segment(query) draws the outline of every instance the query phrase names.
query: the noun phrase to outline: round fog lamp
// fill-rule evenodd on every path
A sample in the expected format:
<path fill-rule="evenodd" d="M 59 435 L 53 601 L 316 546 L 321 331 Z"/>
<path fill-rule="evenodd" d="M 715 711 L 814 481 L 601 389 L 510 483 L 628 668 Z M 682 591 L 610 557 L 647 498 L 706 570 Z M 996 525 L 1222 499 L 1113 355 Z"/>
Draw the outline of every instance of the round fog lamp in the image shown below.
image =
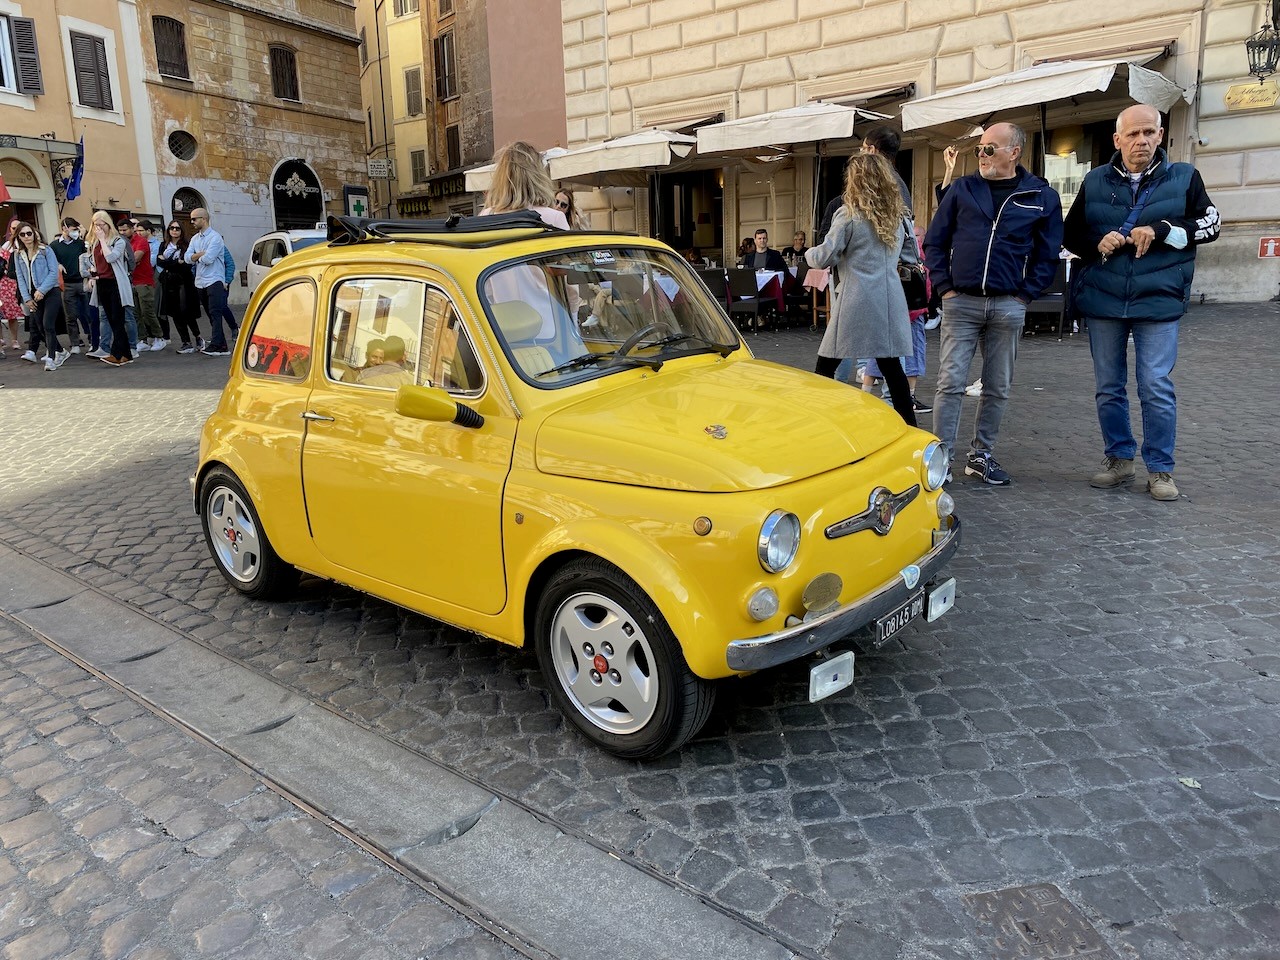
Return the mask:
<path fill-rule="evenodd" d="M 932 491 L 941 487 L 945 482 L 950 466 L 950 458 L 946 446 L 938 441 L 931 441 L 923 451 L 922 462 L 924 484 L 927 490 Z"/>
<path fill-rule="evenodd" d="M 936 504 L 937 513 L 940 519 L 944 519 L 951 516 L 954 512 L 955 505 L 952 496 L 945 491 L 940 494 Z"/>
<path fill-rule="evenodd" d="M 779 599 L 777 594 L 771 587 L 760 587 L 750 597 L 748 603 L 748 613 L 755 620 L 762 623 L 777 614 L 779 607 Z"/>
<path fill-rule="evenodd" d="M 795 558 L 800 543 L 801 529 L 799 519 L 795 514 L 775 509 L 766 519 L 762 525 L 758 539 L 758 558 L 761 565 L 767 572 L 778 573 L 786 569 Z"/>

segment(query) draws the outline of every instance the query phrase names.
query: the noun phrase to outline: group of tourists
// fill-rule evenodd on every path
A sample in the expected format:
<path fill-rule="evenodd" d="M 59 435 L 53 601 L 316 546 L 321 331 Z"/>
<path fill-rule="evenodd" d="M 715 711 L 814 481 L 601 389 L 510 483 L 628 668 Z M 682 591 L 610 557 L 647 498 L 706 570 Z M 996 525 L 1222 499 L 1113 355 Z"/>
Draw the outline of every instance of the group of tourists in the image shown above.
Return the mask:
<path fill-rule="evenodd" d="M 114 223 L 105 210 L 93 213 L 86 237 L 75 217 L 63 218 L 59 234 L 46 243 L 35 224 L 15 218 L 10 221 L 0 252 L 0 318 L 7 322 L 9 346 L 24 361 L 44 364 L 45 371 L 58 371 L 71 356 L 82 355 L 116 367 L 131 364 L 140 354 L 173 348 L 180 354 L 230 355 L 222 323 L 236 331 L 237 323 L 227 304 L 227 292 L 236 268 L 206 209 L 191 211 L 192 234 L 177 220 L 171 221 L 159 236 L 152 221 L 123 218 Z M 199 320 L 202 308 L 209 320 L 211 338 L 202 337 Z M 0 359 L 5 356 L 3 331 L 0 327 Z M 18 339 L 25 324 L 25 345 Z"/>
<path fill-rule="evenodd" d="M 1171 163 L 1160 144 L 1164 133 L 1158 109 L 1139 103 L 1117 117 L 1113 158 L 1088 174 L 1064 221 L 1058 192 L 1020 164 L 1028 143 L 1024 130 L 1011 123 L 988 126 L 975 150 L 979 170 L 945 185 L 923 241 L 924 261 L 931 284 L 944 303 L 933 427 L 954 457 L 962 406 L 975 353 L 983 352 L 974 431 L 964 462 L 965 473 L 995 487 L 1012 481 L 994 455 L 1002 419 L 1010 397 L 1015 361 L 1027 309 L 1053 282 L 1064 254 L 1078 259 L 1068 298 L 1073 313 L 1087 326 L 1096 382 L 1095 400 L 1104 446 L 1102 469 L 1091 477 L 1092 486 L 1111 489 L 1135 480 L 1138 445 L 1132 430 L 1127 390 L 1128 346 L 1132 342 L 1143 428 L 1141 454 L 1148 473 L 1147 490 L 1155 500 L 1174 501 L 1180 496 L 1173 478 L 1177 403 L 1171 374 L 1176 359 L 1179 322 L 1189 303 L 1196 247 L 1217 239 L 1221 223 L 1199 173 L 1188 163 Z M 894 406 L 908 424 L 915 424 L 910 386 L 899 358 L 912 357 L 914 347 L 902 269 L 918 262 L 907 187 L 875 145 L 873 130 L 862 153 L 848 160 L 844 192 L 828 210 L 823 241 L 805 254 L 811 267 L 835 267 L 836 278 L 832 318 L 819 349 L 816 371 L 829 377 L 853 358 L 876 358 Z"/>

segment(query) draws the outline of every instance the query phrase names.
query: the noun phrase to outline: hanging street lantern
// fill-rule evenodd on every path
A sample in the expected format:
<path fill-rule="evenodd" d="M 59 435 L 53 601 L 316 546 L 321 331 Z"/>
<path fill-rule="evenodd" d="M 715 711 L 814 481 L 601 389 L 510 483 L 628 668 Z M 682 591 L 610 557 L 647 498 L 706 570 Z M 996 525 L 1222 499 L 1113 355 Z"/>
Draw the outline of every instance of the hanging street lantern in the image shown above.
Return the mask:
<path fill-rule="evenodd" d="M 1268 76 L 1280 72 L 1280 0 L 1270 0 L 1270 23 L 1264 24 L 1260 30 L 1249 38 L 1245 44 L 1249 60 L 1250 73 L 1258 78 L 1260 83 Z"/>

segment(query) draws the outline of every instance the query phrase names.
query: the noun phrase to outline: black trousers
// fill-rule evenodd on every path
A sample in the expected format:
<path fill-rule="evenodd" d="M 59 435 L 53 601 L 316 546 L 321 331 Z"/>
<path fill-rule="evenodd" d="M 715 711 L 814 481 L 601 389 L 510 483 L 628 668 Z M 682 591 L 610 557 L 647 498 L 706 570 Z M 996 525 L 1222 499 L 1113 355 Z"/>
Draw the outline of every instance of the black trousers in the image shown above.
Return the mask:
<path fill-rule="evenodd" d="M 132 359 L 125 323 L 125 315 L 117 281 L 113 278 L 97 278 L 96 283 L 100 310 L 105 313 L 112 332 L 111 356 L 120 359 Z"/>
<path fill-rule="evenodd" d="M 876 357 L 876 361 L 888 386 L 894 408 L 908 425 L 913 427 L 917 426 L 909 381 L 904 372 L 898 357 Z M 841 361 L 839 358 L 830 358 L 818 355 L 814 372 L 832 379 Z"/>

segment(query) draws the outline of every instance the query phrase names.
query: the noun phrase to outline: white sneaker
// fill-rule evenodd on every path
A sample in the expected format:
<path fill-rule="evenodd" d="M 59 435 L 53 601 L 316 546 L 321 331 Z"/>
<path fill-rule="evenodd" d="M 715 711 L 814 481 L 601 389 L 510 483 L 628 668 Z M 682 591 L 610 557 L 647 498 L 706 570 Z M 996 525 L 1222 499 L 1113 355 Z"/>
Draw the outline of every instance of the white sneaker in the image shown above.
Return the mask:
<path fill-rule="evenodd" d="M 982 396 L 982 382 L 980 378 L 967 387 L 964 392 L 967 396 L 974 397 Z"/>
<path fill-rule="evenodd" d="M 942 323 L 942 313 L 940 310 L 934 317 L 927 319 L 924 326 L 926 331 L 930 331 L 936 329 Z"/>
<path fill-rule="evenodd" d="M 97 348 L 84 355 L 89 358 L 100 359 L 109 355 L 108 353 L 100 348 Z"/>
<path fill-rule="evenodd" d="M 46 358 L 44 362 L 44 370 L 47 372 L 52 372 L 57 369 L 57 365 L 54 360 L 50 358 Z"/>
<path fill-rule="evenodd" d="M 36 354 L 31 350 L 27 350 L 22 355 L 20 359 L 28 362 L 35 363 L 37 362 Z"/>
<path fill-rule="evenodd" d="M 53 360 L 55 368 L 62 366 L 70 356 L 70 353 L 65 351 L 58 351 Z"/>
<path fill-rule="evenodd" d="M 74 355 L 79 355 L 81 352 L 81 346 L 75 345 L 70 348 L 70 353 Z"/>
<path fill-rule="evenodd" d="M 134 349 L 135 353 L 145 352 L 152 349 L 149 343 L 145 340 L 140 340 Z"/>
<path fill-rule="evenodd" d="M 152 342 L 152 349 L 156 351 L 161 351 L 165 349 L 169 346 L 170 340 L 163 338 L 158 338 Z"/>

